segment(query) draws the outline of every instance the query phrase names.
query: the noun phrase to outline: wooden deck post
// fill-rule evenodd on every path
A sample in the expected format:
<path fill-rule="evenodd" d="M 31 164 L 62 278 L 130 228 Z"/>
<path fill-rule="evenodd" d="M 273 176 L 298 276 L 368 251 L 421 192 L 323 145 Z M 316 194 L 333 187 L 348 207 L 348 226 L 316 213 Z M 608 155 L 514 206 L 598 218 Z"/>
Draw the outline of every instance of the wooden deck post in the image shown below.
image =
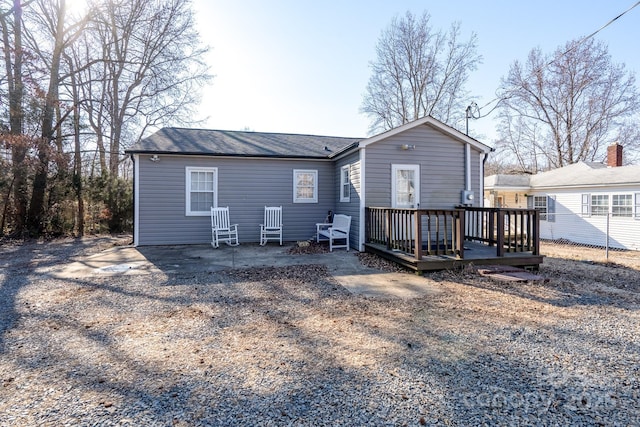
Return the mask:
<path fill-rule="evenodd" d="M 497 222 L 495 231 L 497 235 L 497 257 L 503 257 L 504 255 L 504 217 L 504 213 L 498 209 L 497 214 Z M 493 234 L 493 229 L 492 232 Z"/>
<path fill-rule="evenodd" d="M 419 209 L 414 210 L 414 234 L 413 232 L 414 240 L 414 255 L 417 261 L 422 260 L 422 231 L 421 218 L 422 216 Z"/>
<path fill-rule="evenodd" d="M 392 222 L 391 214 L 390 210 L 385 210 L 386 222 L 385 239 L 386 243 L 386 247 L 388 250 L 391 249 L 391 240 L 392 232 L 391 234 Z"/>
<path fill-rule="evenodd" d="M 460 259 L 464 259 L 465 226 L 465 218 L 466 214 L 464 209 L 456 209 L 455 220 L 453 224 L 454 230 L 454 246 L 455 244 L 454 253 L 455 256 Z"/>
<path fill-rule="evenodd" d="M 533 242 L 532 255 L 540 255 L 540 250 L 539 246 L 540 244 L 540 219 L 539 214 L 541 213 L 537 210 L 534 210 L 533 215 Z"/>
<path fill-rule="evenodd" d="M 491 209 L 487 212 L 488 220 L 488 226 L 486 232 L 488 235 L 488 245 L 493 246 L 496 242 L 495 238 L 496 238 L 495 218 L 498 214 L 496 209 Z"/>

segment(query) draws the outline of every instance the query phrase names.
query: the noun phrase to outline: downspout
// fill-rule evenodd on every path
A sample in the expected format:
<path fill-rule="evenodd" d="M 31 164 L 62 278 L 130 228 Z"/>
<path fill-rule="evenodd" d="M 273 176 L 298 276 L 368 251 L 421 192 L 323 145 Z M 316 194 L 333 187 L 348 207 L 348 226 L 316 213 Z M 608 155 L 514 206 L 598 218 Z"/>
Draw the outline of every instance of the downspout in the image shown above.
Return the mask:
<path fill-rule="evenodd" d="M 470 190 L 471 192 L 471 148 L 469 143 L 465 143 L 465 191 L 469 192 Z"/>
<path fill-rule="evenodd" d="M 132 182 L 133 190 L 132 195 L 133 201 L 132 199 L 133 219 L 132 225 L 133 243 L 133 247 L 138 246 L 138 228 L 137 224 L 138 220 L 138 215 L 136 199 L 137 199 L 137 176 L 138 172 L 137 169 L 138 165 L 136 163 L 134 154 L 130 154 L 130 158 L 133 164 L 133 175 Z"/>

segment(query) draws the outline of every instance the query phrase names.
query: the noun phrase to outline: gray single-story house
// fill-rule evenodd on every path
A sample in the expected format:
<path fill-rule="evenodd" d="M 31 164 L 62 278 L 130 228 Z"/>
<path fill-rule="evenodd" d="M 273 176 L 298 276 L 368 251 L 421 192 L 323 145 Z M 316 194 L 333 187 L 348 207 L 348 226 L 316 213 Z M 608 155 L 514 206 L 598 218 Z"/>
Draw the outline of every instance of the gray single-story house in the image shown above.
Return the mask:
<path fill-rule="evenodd" d="M 426 117 L 369 138 L 352 138 L 272 133 L 175 128 L 163 128 L 126 150 L 134 163 L 134 245 L 201 244 L 211 241 L 210 206 L 229 206 L 231 223 L 238 223 L 239 242 L 257 242 L 265 206 L 283 206 L 283 237 L 285 241 L 307 240 L 315 236 L 315 223 L 323 222 L 329 210 L 351 216 L 350 242 L 353 249 L 362 250 L 365 241 L 364 218 L 365 207 L 448 209 L 461 205 L 482 206 L 484 161 L 491 148 L 431 117 Z"/>

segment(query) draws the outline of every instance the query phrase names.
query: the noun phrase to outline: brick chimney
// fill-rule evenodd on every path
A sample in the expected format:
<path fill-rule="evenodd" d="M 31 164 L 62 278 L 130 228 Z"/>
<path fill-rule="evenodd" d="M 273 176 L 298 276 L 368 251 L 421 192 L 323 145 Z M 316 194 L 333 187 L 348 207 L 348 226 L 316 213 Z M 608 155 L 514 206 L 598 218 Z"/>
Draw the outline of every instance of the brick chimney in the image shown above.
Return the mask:
<path fill-rule="evenodd" d="M 622 166 L 623 156 L 623 146 L 617 143 L 615 143 L 607 147 L 607 167 L 617 167 Z"/>

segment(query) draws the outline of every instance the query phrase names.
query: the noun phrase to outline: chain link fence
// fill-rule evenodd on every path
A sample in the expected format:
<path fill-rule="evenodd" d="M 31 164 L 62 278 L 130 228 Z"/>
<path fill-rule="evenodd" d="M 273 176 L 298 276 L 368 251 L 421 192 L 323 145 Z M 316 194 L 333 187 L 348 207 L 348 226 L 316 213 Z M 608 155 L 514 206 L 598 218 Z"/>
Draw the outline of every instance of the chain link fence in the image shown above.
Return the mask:
<path fill-rule="evenodd" d="M 552 213 L 540 221 L 541 253 L 548 256 L 561 255 L 567 258 L 585 261 L 618 263 L 626 265 L 640 265 L 640 218 L 615 216 L 611 214 L 586 217 L 572 213 Z"/>

